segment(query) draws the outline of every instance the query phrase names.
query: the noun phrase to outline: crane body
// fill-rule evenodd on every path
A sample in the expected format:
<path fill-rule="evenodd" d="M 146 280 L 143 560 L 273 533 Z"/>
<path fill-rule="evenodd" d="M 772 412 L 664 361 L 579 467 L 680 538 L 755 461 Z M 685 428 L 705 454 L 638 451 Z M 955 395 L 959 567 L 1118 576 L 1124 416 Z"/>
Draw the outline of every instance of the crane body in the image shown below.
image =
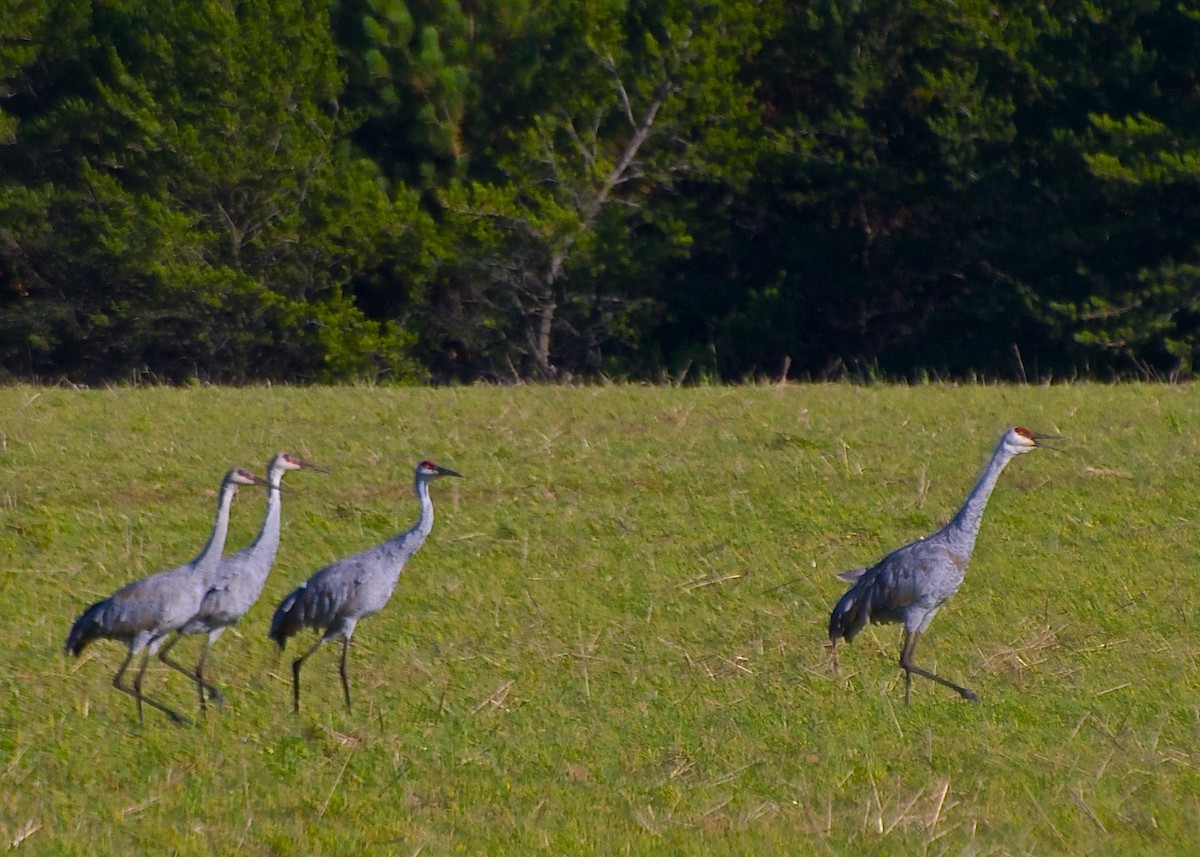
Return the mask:
<path fill-rule="evenodd" d="M 429 481 L 444 476 L 461 477 L 460 473 L 424 460 L 416 468 L 414 482 L 420 508 L 418 522 L 407 531 L 381 544 L 334 562 L 318 571 L 282 600 L 273 617 L 268 636 L 283 649 L 288 639 L 306 626 L 321 631 L 323 635 L 293 663 L 293 702 L 295 711 L 299 713 L 300 671 L 305 660 L 327 642 L 338 639 L 342 642 L 340 673 L 347 709 L 351 708 L 347 666 L 348 647 L 358 621 L 383 609 L 391 598 L 405 564 L 424 542 L 433 527 L 433 507 L 429 492 Z"/>
<path fill-rule="evenodd" d="M 238 622 L 259 599 L 277 554 L 281 535 L 282 477 L 291 470 L 310 469 L 328 473 L 327 469 L 285 452 L 280 452 L 269 462 L 267 470 L 267 501 L 263 524 L 255 540 L 243 550 L 223 558 L 216 566 L 198 610 L 159 651 L 160 660 L 196 681 L 201 708 L 205 707 L 206 691 L 218 705 L 224 701 L 220 692 L 204 678 L 204 667 L 211 648 L 224 631 Z M 171 650 L 184 635 L 206 634 L 207 638 L 195 669 L 189 670 L 169 657 Z"/>
<path fill-rule="evenodd" d="M 127 643 L 128 652 L 113 680 L 114 688 L 135 697 L 139 721 L 144 723 L 143 703 L 151 705 L 179 724 L 187 720 L 164 704 L 144 694 L 141 688 L 149 657 L 157 651 L 170 633 L 184 626 L 197 611 L 220 559 L 227 533 L 231 504 L 239 486 L 266 483 L 243 468 L 234 468 L 225 475 L 219 491 L 216 517 L 209 540 L 198 556 L 190 562 L 127 584 L 109 597 L 88 607 L 72 626 L 65 647 L 67 652 L 78 657 L 91 642 L 98 639 L 115 639 Z M 131 688 L 121 681 L 131 661 L 138 655 L 143 656 Z"/>
<path fill-rule="evenodd" d="M 1001 472 L 1014 457 L 1045 445 L 1041 441 L 1051 438 L 1018 426 L 1005 431 L 983 473 L 954 518 L 938 531 L 895 550 L 871 567 L 842 572 L 838 577 L 854 585 L 834 605 L 829 622 L 829 637 L 834 646 L 841 637 L 849 642 L 870 622 L 904 624 L 904 638 L 899 664 L 905 672 L 905 701 L 909 704 L 912 674 L 917 674 L 957 691 L 965 700 L 978 701 L 973 691 L 945 679 L 917 665 L 914 660 L 917 643 L 940 608 L 961 586 L 974 548 L 985 509 Z"/>

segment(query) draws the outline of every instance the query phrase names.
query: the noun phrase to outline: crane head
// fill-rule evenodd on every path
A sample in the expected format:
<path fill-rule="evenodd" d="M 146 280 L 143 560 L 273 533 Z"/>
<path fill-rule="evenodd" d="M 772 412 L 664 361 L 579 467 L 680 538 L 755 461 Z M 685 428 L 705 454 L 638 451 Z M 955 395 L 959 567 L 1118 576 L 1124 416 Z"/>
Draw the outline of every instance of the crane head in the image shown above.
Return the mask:
<path fill-rule="evenodd" d="M 1042 447 L 1055 449 L 1043 442 L 1047 440 L 1061 439 L 1061 436 L 1035 433 L 1022 426 L 1015 426 L 1008 431 L 1004 439 L 1004 444 L 1015 454 L 1025 453 L 1036 448 Z"/>
<path fill-rule="evenodd" d="M 282 477 L 286 472 L 301 469 L 310 469 L 325 473 L 330 471 L 326 468 L 315 464 L 286 452 L 280 452 L 269 462 L 267 474 L 269 480 L 274 480 L 269 484 L 270 489 L 283 491 Z"/>
<path fill-rule="evenodd" d="M 288 471 L 302 469 L 310 469 L 325 473 L 329 472 L 328 468 L 320 466 L 286 452 L 280 452 L 274 463 Z"/>
<path fill-rule="evenodd" d="M 270 484 L 265 480 L 256 476 L 247 469 L 240 467 L 235 467 L 229 471 L 225 478 L 225 482 L 235 486 L 256 485 L 265 485 Z"/>
<path fill-rule="evenodd" d="M 429 479 L 446 476 L 462 477 L 462 474 L 448 468 L 440 466 L 431 460 L 423 460 L 417 467 L 417 476 Z"/>

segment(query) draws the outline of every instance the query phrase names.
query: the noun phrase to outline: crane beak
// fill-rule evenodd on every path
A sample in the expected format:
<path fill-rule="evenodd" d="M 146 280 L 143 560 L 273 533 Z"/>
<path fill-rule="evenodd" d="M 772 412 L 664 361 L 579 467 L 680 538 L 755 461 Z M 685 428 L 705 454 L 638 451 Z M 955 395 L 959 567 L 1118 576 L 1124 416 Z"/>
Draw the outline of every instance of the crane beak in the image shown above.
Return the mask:
<path fill-rule="evenodd" d="M 295 459 L 302 469 L 310 469 L 327 474 L 331 471 L 327 468 L 300 458 Z"/>
<path fill-rule="evenodd" d="M 437 466 L 438 476 L 451 476 L 463 478 L 462 474 L 448 468 L 440 466 Z"/>
<path fill-rule="evenodd" d="M 1050 449 L 1057 452 L 1064 452 L 1060 448 L 1043 442 L 1049 440 L 1064 440 L 1063 436 L 1059 435 L 1054 435 L 1031 433 L 1031 436 L 1034 441 L 1035 447 Z"/>

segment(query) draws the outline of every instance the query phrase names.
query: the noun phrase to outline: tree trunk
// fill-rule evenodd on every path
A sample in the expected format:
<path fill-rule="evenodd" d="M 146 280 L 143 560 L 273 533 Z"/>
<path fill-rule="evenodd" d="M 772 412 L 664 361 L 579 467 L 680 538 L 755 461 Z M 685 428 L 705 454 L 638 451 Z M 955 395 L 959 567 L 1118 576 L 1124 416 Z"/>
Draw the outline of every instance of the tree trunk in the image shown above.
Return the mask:
<path fill-rule="evenodd" d="M 556 305 L 553 301 L 549 301 L 541 307 L 538 315 L 535 346 L 535 358 L 538 368 L 544 379 L 551 380 L 555 377 L 556 371 L 550 360 L 551 333 L 556 309 Z"/>

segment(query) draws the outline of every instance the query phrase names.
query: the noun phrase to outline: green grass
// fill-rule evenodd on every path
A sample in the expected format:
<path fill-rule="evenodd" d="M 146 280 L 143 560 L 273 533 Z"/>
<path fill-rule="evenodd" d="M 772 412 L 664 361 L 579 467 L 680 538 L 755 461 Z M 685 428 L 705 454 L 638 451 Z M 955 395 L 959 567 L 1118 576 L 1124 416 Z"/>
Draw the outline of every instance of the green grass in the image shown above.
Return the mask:
<path fill-rule="evenodd" d="M 1200 397 L 1192 387 L 1078 385 L 1054 387 L 879 387 L 335 389 L 0 389 L 0 849 L 49 854 L 374 854 L 1191 853 L 1200 819 L 1200 683 L 1196 530 Z M 125 651 L 106 640 L 75 661 L 61 653 L 68 626 L 84 607 L 128 581 L 192 558 L 206 539 L 220 476 L 234 463 L 260 469 L 281 448 L 333 469 L 289 475 L 281 553 L 261 602 L 215 648 L 208 664 L 230 705 L 178 728 L 151 709 L 139 729 L 131 700 L 108 684 Z M 896 625 L 870 628 L 832 662 L 825 635 L 829 609 L 845 587 L 834 577 L 942 524 L 959 506 L 1005 427 L 1015 422 L 1066 435 L 1063 454 L 1037 452 L 1012 462 L 993 496 L 967 580 L 923 640 L 918 660 L 980 692 L 979 706 L 918 678 L 905 709 Z M 433 485 L 437 519 L 431 538 L 405 571 L 389 608 L 360 624 L 349 664 L 355 709 L 343 710 L 333 646 L 307 662 L 303 715 L 290 713 L 290 647 L 281 660 L 264 634 L 275 603 L 315 568 L 406 529 L 415 517 L 410 471 L 428 456 L 467 475 Z M 190 714 L 197 705 L 187 680 L 155 663 L 146 688 Z M 260 524 L 262 494 L 244 489 L 235 504 L 229 546 L 245 545 Z M 187 661 L 199 654 L 198 637 L 175 649 Z"/>

